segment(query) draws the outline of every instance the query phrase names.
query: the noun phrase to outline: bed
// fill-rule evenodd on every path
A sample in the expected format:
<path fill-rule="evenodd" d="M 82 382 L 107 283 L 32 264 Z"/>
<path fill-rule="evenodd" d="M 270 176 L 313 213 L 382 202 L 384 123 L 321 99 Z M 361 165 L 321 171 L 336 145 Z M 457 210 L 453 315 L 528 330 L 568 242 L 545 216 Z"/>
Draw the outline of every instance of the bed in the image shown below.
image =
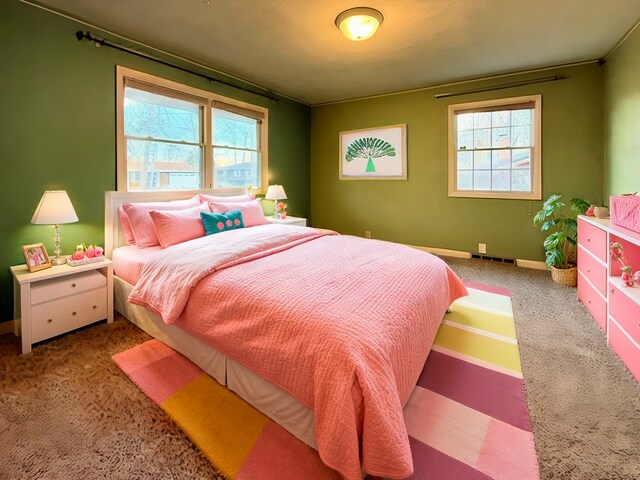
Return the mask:
<path fill-rule="evenodd" d="M 114 261 L 115 309 L 149 334 L 180 352 L 218 381 L 319 452 L 323 461 L 348 479 L 361 478 L 363 472 L 391 478 L 404 478 L 412 473 L 412 461 L 401 410 L 420 373 L 443 314 L 454 299 L 467 293 L 461 283 L 442 261 L 426 253 L 404 246 L 343 236 L 311 228 L 276 225 L 262 225 L 199 238 L 163 249 L 126 246 L 116 211 L 126 203 L 189 199 L 199 191 L 181 192 L 107 192 L 105 206 L 105 253 Z"/>

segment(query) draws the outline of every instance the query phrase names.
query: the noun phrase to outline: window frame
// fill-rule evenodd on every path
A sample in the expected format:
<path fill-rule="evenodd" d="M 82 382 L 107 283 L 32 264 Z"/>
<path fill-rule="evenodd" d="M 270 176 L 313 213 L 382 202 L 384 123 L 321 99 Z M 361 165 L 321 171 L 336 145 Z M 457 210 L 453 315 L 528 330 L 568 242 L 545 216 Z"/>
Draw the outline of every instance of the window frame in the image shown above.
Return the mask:
<path fill-rule="evenodd" d="M 453 104 L 448 106 L 448 197 L 530 200 L 542 200 L 542 134 L 541 130 L 542 104 L 542 95 L 523 96 Z M 514 105 L 529 102 L 534 103 L 533 136 L 533 141 L 531 161 L 531 181 L 532 191 L 528 192 L 511 191 L 457 190 L 457 134 L 456 113 L 476 109 Z"/>
<path fill-rule="evenodd" d="M 254 112 L 261 117 L 259 145 L 260 145 L 260 187 L 252 192 L 259 194 L 265 194 L 268 184 L 268 134 L 269 112 L 268 108 L 263 107 L 238 100 L 160 77 L 117 65 L 116 71 L 116 99 L 117 165 L 116 175 L 117 191 L 128 192 L 128 173 L 126 145 L 126 137 L 124 131 L 124 110 L 125 88 L 127 80 L 144 87 L 146 91 L 183 100 L 187 97 L 192 101 L 201 105 L 204 109 L 202 121 L 204 144 L 201 188 L 211 190 L 215 193 L 239 193 L 245 189 L 236 187 L 226 188 L 214 188 L 214 178 L 212 116 L 212 112 L 215 102 L 226 104 Z M 168 190 L 134 190 L 138 191 L 170 191 Z"/>

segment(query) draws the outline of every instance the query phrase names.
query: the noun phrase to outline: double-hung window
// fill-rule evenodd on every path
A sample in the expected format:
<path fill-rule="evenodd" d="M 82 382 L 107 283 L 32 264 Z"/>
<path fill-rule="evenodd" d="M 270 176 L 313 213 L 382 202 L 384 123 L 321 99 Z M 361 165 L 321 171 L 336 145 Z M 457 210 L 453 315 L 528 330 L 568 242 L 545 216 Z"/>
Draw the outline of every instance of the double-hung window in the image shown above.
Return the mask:
<path fill-rule="evenodd" d="M 262 192 L 266 189 L 267 167 L 268 110 L 263 108 L 118 66 L 118 191 L 178 190 L 212 189 L 221 191 L 238 190 L 251 186 L 255 191 Z"/>
<path fill-rule="evenodd" d="M 541 95 L 459 104 L 449 106 L 449 196 L 456 197 L 503 198 L 520 199 L 541 199 Z"/>

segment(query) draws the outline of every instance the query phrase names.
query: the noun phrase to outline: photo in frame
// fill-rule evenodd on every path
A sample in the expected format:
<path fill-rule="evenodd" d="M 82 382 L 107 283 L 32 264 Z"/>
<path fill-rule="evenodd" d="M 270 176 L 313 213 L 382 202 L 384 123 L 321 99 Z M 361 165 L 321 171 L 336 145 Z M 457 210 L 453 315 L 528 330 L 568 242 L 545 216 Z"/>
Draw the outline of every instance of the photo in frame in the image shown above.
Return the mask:
<path fill-rule="evenodd" d="M 406 139 L 406 124 L 395 125 L 340 132 L 339 137 L 340 145 L 339 180 L 359 180 L 366 179 L 389 180 L 395 179 L 400 180 L 407 180 Z"/>
<path fill-rule="evenodd" d="M 52 267 L 50 260 L 43 243 L 38 243 L 36 244 L 26 245 L 22 247 L 22 252 L 29 272 L 33 272 Z"/>

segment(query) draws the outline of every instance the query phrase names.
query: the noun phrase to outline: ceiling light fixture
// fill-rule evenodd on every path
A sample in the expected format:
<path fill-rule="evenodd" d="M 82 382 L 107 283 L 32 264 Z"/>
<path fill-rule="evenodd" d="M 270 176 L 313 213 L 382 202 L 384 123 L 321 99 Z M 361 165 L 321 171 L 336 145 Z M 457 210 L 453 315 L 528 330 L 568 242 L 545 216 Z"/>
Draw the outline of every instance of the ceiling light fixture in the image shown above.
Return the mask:
<path fill-rule="evenodd" d="M 368 39 L 373 36 L 384 19 L 382 13 L 372 8 L 366 7 L 355 7 L 347 10 L 339 14 L 334 21 L 336 25 L 348 39 L 359 41 Z"/>

